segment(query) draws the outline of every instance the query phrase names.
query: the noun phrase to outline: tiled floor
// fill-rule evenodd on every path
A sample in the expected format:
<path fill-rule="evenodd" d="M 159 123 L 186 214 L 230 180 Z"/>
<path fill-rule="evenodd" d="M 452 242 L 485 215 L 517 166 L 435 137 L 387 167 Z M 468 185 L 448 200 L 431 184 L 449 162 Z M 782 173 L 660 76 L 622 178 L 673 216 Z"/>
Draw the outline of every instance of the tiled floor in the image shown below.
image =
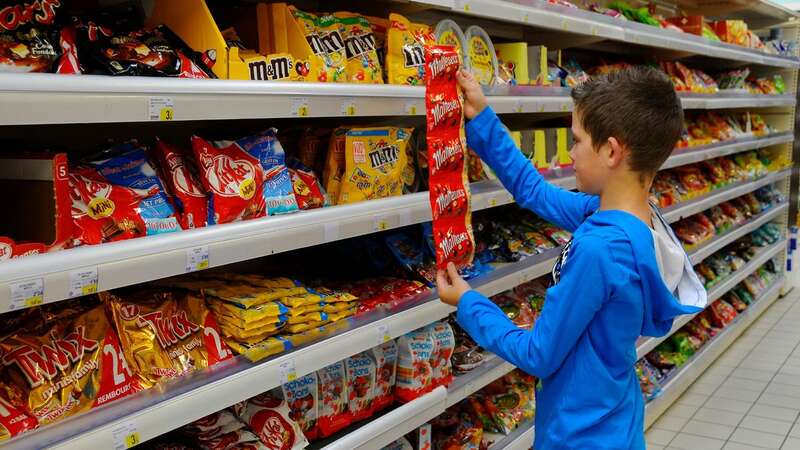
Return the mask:
<path fill-rule="evenodd" d="M 787 296 L 778 300 L 722 355 L 646 433 L 648 450 L 732 450 L 761 449 L 800 450 L 800 292 L 796 289 Z"/>

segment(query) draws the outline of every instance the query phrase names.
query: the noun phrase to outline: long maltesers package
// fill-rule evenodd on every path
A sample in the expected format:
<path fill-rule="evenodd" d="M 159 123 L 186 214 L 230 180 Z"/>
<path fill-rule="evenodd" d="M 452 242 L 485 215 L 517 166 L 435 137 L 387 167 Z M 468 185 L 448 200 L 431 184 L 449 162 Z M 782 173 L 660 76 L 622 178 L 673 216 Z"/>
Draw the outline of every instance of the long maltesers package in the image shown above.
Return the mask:
<path fill-rule="evenodd" d="M 437 266 L 443 270 L 451 261 L 460 269 L 472 263 L 475 250 L 475 243 L 471 222 L 470 196 L 466 160 L 466 139 L 464 131 L 463 100 L 457 85 L 456 74 L 460 66 L 460 57 L 454 48 L 446 46 L 430 46 L 425 48 L 426 64 L 426 97 L 429 190 Z"/>

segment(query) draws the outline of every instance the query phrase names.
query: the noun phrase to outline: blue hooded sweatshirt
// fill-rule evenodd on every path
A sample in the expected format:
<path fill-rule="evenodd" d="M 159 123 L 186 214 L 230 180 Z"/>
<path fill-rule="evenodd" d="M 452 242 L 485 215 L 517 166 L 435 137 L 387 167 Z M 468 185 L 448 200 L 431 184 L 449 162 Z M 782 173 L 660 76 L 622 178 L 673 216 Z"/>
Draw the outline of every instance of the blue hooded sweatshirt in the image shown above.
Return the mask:
<path fill-rule="evenodd" d="M 553 270 L 554 286 L 548 289 L 542 313 L 530 332 L 516 327 L 494 303 L 476 291 L 468 291 L 459 299 L 457 321 L 480 345 L 542 381 L 536 397 L 535 446 L 536 450 L 569 449 L 644 449 L 644 401 L 634 366 L 637 360 L 636 345 L 639 336 L 663 336 L 669 331 L 675 316 L 699 312 L 706 305 L 706 292 L 694 273 L 689 259 L 683 254 L 683 267 L 677 267 L 680 281 L 672 293 L 662 278 L 654 244 L 654 231 L 635 216 L 619 210 L 599 210 L 599 197 L 564 190 L 549 184 L 516 147 L 494 112 L 488 107 L 466 125 L 468 144 L 492 168 L 520 206 L 573 233 L 573 240 L 567 245 Z M 655 210 L 654 219 L 669 229 Z M 669 230 L 669 240 L 678 241 Z"/>

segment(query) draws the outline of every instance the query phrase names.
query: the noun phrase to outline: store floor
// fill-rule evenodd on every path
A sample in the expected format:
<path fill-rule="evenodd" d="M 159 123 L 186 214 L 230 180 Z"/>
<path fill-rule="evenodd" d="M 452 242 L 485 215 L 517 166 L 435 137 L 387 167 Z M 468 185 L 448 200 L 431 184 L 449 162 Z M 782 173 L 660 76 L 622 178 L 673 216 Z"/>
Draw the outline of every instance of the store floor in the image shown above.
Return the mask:
<path fill-rule="evenodd" d="M 771 449 L 800 450 L 800 341 L 800 293 L 796 288 L 785 297 L 775 302 L 686 392 L 646 433 L 649 450 L 679 449 L 688 450 L 720 450 Z"/>

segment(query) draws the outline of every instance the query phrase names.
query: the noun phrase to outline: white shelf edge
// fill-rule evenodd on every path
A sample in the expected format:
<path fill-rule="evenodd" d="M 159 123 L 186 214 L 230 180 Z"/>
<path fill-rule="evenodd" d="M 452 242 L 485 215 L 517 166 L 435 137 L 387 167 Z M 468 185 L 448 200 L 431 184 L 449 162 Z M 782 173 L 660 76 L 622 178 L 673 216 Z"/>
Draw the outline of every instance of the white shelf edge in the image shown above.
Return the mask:
<path fill-rule="evenodd" d="M 472 371 L 456 377 L 449 387 L 445 390 L 439 388 L 413 401 L 403 405 L 361 426 L 333 442 L 323 447 L 324 450 L 379 449 L 401 437 L 442 413 L 447 408 L 457 403 L 498 378 L 513 370 L 515 366 L 503 360 L 498 356 Z"/>
<path fill-rule="evenodd" d="M 235 403 L 257 395 L 279 385 L 281 364 L 290 361 L 295 368 L 297 376 L 303 376 L 379 344 L 383 336 L 382 331 L 386 326 L 392 339 L 447 316 L 455 309 L 435 299 L 435 291 L 431 291 L 426 300 L 405 310 L 389 315 L 377 315 L 378 319 L 320 341 L 268 360 L 253 364 L 238 358 L 230 364 L 212 368 L 177 380 L 164 389 L 155 388 L 137 395 L 53 424 L 20 436 L 3 445 L 8 449 L 47 448 L 114 448 L 112 430 L 130 423 L 135 424 L 143 441 L 149 440 Z M 560 251 L 558 248 L 503 267 L 473 282 L 475 289 L 489 297 L 548 273 Z"/>
<path fill-rule="evenodd" d="M 707 306 L 720 298 L 725 294 L 732 289 L 760 267 L 772 258 L 785 250 L 787 242 L 787 239 L 782 239 L 774 244 L 759 251 L 752 260 L 736 272 L 732 274 L 721 283 L 713 287 L 708 293 L 708 302 Z M 637 359 L 640 359 L 660 344 L 667 339 L 679 329 L 694 318 L 696 314 L 682 315 L 674 321 L 672 329 L 666 334 L 660 337 L 655 337 L 641 338 L 637 345 Z"/>
<path fill-rule="evenodd" d="M 760 178 L 754 180 L 738 183 L 724 188 L 713 190 L 709 193 L 695 199 L 679 203 L 677 205 L 663 210 L 663 216 L 668 222 L 673 223 L 681 219 L 697 213 L 728 200 L 747 194 L 756 190 L 761 187 L 777 182 L 791 175 L 793 168 L 788 168 L 782 170 L 770 173 Z"/>
<path fill-rule="evenodd" d="M 729 142 L 723 142 L 695 149 L 691 147 L 675 151 L 662 166 L 661 170 L 667 169 L 733 154 L 750 150 L 760 149 L 774 145 L 793 142 L 794 138 L 792 133 L 786 132 L 748 140 Z"/>
<path fill-rule="evenodd" d="M 185 79 L 86 75 L 75 77 L 52 74 L 0 74 L 0 125 L 28 125 L 150 122 L 149 107 L 151 97 L 166 97 L 173 101 L 174 121 L 286 118 L 343 117 L 348 115 L 366 117 L 425 116 L 424 87 L 327 83 L 301 83 L 228 80 L 189 80 Z M 501 87 L 488 89 L 490 105 L 500 114 L 569 113 L 574 108 L 568 90 L 519 86 L 505 89 Z M 685 109 L 710 109 L 752 107 L 789 106 L 796 104 L 794 97 L 759 95 L 680 95 Z"/>
<path fill-rule="evenodd" d="M 738 315 L 735 320 L 710 342 L 700 349 L 688 362 L 669 378 L 667 384 L 663 386 L 660 396 L 647 403 L 645 410 L 645 429 L 649 428 L 712 363 L 780 296 L 780 291 L 784 280 L 783 276 L 778 279 L 746 310 Z"/>

